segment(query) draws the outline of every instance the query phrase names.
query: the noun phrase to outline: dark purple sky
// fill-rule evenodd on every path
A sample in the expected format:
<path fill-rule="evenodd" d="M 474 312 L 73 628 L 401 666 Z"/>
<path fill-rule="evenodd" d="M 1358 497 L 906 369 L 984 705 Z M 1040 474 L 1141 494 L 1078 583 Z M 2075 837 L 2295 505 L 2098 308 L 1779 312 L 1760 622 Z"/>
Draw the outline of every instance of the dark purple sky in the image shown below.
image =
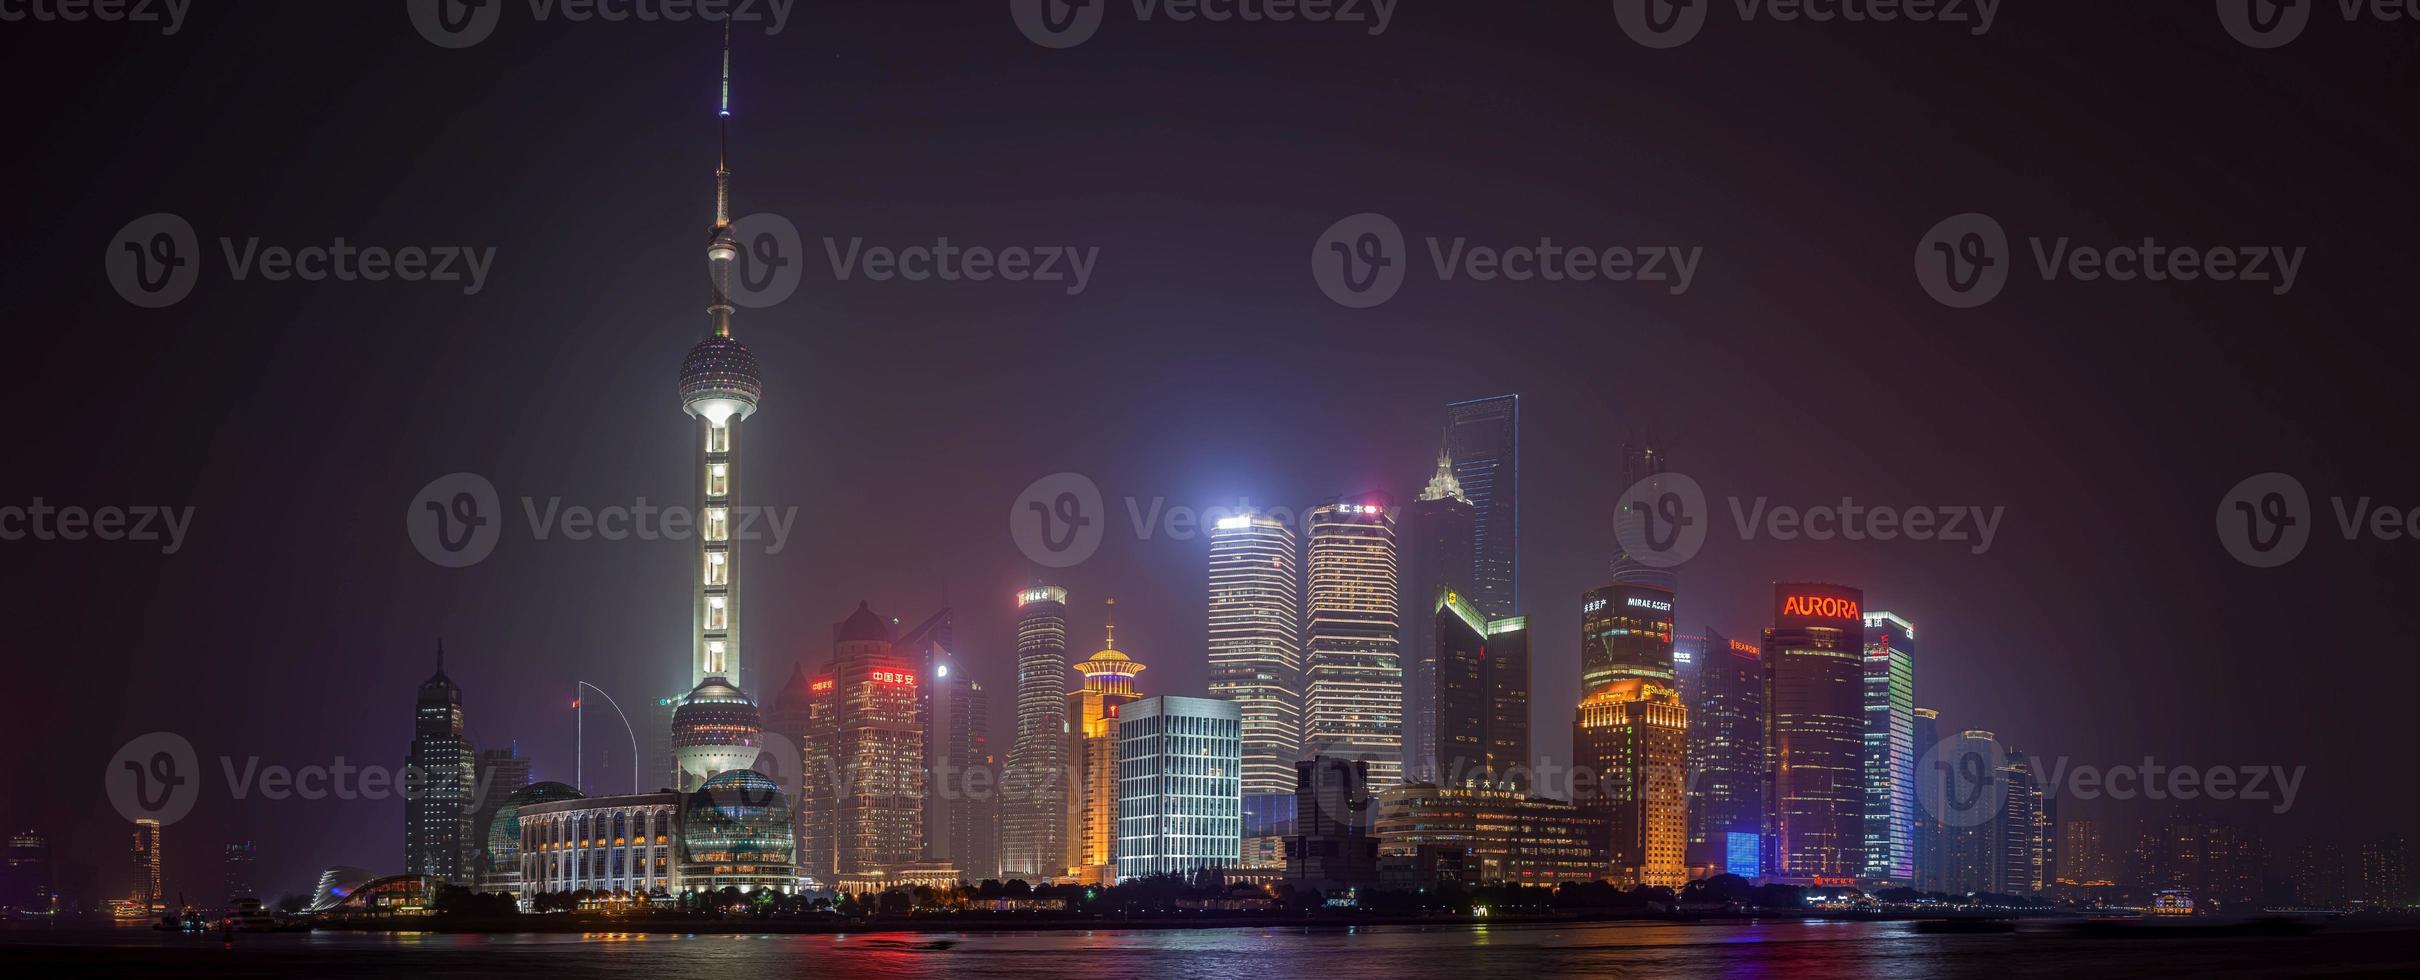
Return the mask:
<path fill-rule="evenodd" d="M 1201 691 L 1205 541 L 1136 540 L 1124 506 L 1286 504 L 1425 481 L 1446 401 L 1517 390 L 1525 400 L 1523 600 L 1533 618 L 1539 751 L 1566 752 L 1581 591 L 1604 582 L 1620 443 L 1645 428 L 1716 498 L 2006 507 L 1988 553 L 1943 543 L 1742 542 L 1727 518 L 1681 577 L 1681 626 L 1754 638 L 1777 578 L 1842 581 L 1919 623 L 1918 702 L 2035 752 L 2079 760 L 2312 767 L 2282 839 L 2321 827 L 2368 834 L 2419 803 L 2395 733 L 2417 674 L 2401 644 L 2420 543 L 2341 539 L 2323 501 L 2335 495 L 2420 506 L 2409 403 L 2414 27 L 2320 19 L 2285 49 L 2242 47 L 2200 3 L 2005 8 L 1983 38 L 1946 25 L 1742 22 L 1728 3 L 1694 43 L 1654 52 L 1627 39 L 1607 4 L 1404 4 L 1381 36 L 1343 25 L 1140 22 L 1120 3 L 1097 38 L 1066 51 L 1032 45 L 993 3 L 801 3 L 780 36 L 738 31 L 734 210 L 782 212 L 808 236 L 804 285 L 788 302 L 735 317 L 766 376 L 744 494 L 801 515 L 783 554 L 749 559 L 746 640 L 752 670 L 828 655 L 829 628 L 861 599 L 910 622 L 947 603 L 1006 724 L 1012 591 L 1037 574 L 1008 538 L 1011 503 L 1038 476 L 1080 471 L 1110 495 L 1113 526 L 1095 558 L 1063 573 L 1086 650 L 1110 594 L 1148 692 Z M 158 728 L 186 734 L 203 754 L 289 765 L 402 758 L 412 691 L 441 635 L 481 744 L 519 740 L 544 778 L 571 778 L 573 679 L 589 678 L 630 701 L 678 684 L 687 665 L 687 544 L 534 541 L 518 526 L 484 564 L 449 571 L 413 551 L 401 515 L 429 479 L 474 470 L 505 494 L 594 506 L 686 500 L 691 431 L 671 387 L 682 354 L 704 331 L 702 249 L 711 211 L 713 27 L 534 21 L 519 3 L 482 45 L 440 50 L 393 5 L 284 2 L 198 10 L 175 36 L 121 24 L 11 24 L 10 227 L 0 281 L 16 369 L 0 504 L 193 505 L 193 533 L 176 556 L 139 544 L 0 541 L 1 599 L 15 677 L 0 817 L 52 833 L 63 857 L 117 874 L 122 831 L 100 776 L 119 744 Z M 1680 297 L 1637 284 L 1439 282 L 1424 269 L 1386 306 L 1349 311 L 1322 296 L 1306 259 L 1332 221 L 1382 211 L 1418 239 L 1703 246 L 1695 283 Z M 1988 211 L 2016 237 L 2308 248 L 2292 293 L 2239 284 L 2041 282 L 2027 264 L 1995 303 L 1959 312 L 1930 301 L 1910 271 L 1914 243 L 1939 219 Z M 214 892 L 221 839 L 261 838 L 264 888 L 292 890 L 334 862 L 392 870 L 402 848 L 399 803 L 230 801 L 221 785 L 168 834 L 170 888 Z M 443 284 L 229 281 L 217 239 L 494 247 L 495 265 L 477 296 Z M 1098 247 L 1083 295 L 1040 284 L 835 281 L 821 239 L 960 244 Z M 2218 500 L 2241 478 L 2274 469 L 2300 477 L 2323 524 L 2301 559 L 2267 571 L 2234 562 L 2212 530 Z M 206 243 L 201 285 L 173 308 L 137 310 L 112 291 L 101 257 L 127 221 L 158 210 L 185 216 Z"/>

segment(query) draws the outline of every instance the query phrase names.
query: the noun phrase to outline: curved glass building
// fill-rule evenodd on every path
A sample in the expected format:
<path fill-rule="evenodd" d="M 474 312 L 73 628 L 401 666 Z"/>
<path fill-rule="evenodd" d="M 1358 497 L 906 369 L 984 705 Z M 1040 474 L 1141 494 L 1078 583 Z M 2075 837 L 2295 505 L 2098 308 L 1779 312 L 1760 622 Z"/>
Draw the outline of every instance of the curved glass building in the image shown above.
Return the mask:
<path fill-rule="evenodd" d="M 796 891 L 795 834 L 789 802 L 776 782 L 754 770 L 741 769 L 716 775 L 686 797 L 682 808 L 679 850 L 684 884 L 692 890 L 714 891 L 733 886 L 744 892 L 768 889 L 788 893 Z"/>

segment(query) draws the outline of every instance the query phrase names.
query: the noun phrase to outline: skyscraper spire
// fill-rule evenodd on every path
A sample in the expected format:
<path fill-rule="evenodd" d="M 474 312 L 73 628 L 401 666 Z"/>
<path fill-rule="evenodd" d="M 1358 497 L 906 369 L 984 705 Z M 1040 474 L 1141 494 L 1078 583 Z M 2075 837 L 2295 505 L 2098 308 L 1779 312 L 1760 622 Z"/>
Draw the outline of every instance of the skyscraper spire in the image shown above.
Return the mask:
<path fill-rule="evenodd" d="M 1106 598 L 1105 603 L 1105 623 L 1106 635 L 1104 647 L 1110 650 L 1115 650 L 1114 631 L 1114 608 L 1115 602 L 1114 598 Z"/>

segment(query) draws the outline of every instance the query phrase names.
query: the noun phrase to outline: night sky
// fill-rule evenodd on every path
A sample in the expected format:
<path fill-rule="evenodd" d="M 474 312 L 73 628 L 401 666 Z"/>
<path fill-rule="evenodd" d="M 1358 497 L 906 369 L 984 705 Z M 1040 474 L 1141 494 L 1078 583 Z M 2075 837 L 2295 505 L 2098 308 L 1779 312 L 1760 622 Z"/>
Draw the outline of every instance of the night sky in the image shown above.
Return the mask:
<path fill-rule="evenodd" d="M 1742 541 L 1727 515 L 1680 577 L 1680 626 L 1754 640 L 1778 580 L 1842 581 L 1918 624 L 1918 703 L 2035 753 L 2081 761 L 2310 766 L 2296 809 L 2261 823 L 2274 841 L 2386 831 L 2420 802 L 2404 763 L 2420 541 L 2344 540 L 2328 498 L 2420 507 L 2411 410 L 2415 24 L 2343 21 L 2324 3 L 2299 41 L 2265 52 L 2235 42 L 2204 2 L 2006 4 L 1984 37 L 1955 25 L 1745 21 L 1726 3 L 1693 43 L 1652 51 L 1625 37 L 1608 3 L 1402 3 L 1384 34 L 1344 24 L 1139 21 L 1125 3 L 1087 44 L 1055 51 L 1027 41 L 1000 2 L 802 2 L 779 35 L 735 31 L 734 211 L 778 211 L 807 236 L 803 285 L 784 303 L 734 316 L 767 390 L 746 432 L 745 502 L 799 510 L 787 548 L 745 560 L 745 652 L 754 688 L 829 655 L 829 628 L 862 600 L 911 624 L 946 604 L 1007 746 L 1014 590 L 1044 577 L 1071 590 L 1076 653 L 1098 648 L 1104 596 L 1147 693 L 1201 693 L 1206 540 L 1137 539 L 1126 506 L 1307 506 L 1346 492 L 1416 493 L 1431 472 L 1445 402 L 1517 391 L 1524 401 L 1522 603 L 1533 622 L 1535 745 L 1562 759 L 1577 689 L 1579 594 L 1607 581 L 1621 444 L 1645 431 L 1717 500 L 2005 507 L 1989 551 L 1948 543 Z M 712 24 L 538 22 L 517 2 L 483 44 L 447 51 L 422 38 L 398 3 L 293 2 L 202 5 L 181 25 L 9 23 L 6 261 L 10 439 L 0 503 L 195 507 L 182 551 L 135 542 L 0 541 L 0 606 L 12 675 L 0 820 L 41 830 L 116 889 L 125 834 L 101 778 L 118 745 L 155 729 L 189 737 L 215 784 L 166 836 L 169 888 L 214 894 L 222 840 L 259 839 L 264 890 L 297 891 L 328 864 L 397 868 L 400 802 L 229 801 L 215 761 L 398 763 L 440 637 L 480 746 L 518 742 L 542 778 L 572 781 L 574 680 L 592 680 L 627 704 L 686 686 L 690 543 L 531 540 L 519 498 L 592 506 L 688 502 L 694 434 L 672 386 L 683 353 L 703 335 L 718 35 Z M 1930 300 L 1910 269 L 1914 245 L 1937 220 L 1990 212 L 2017 238 L 2307 248 L 2291 293 L 2252 283 L 2045 282 L 2025 263 L 1994 303 L 1959 311 Z M 1425 240 L 1703 247 L 1687 293 L 1637 283 L 1441 282 L 1426 268 Z M 219 238 L 495 249 L 485 284 L 230 281 Z M 1090 284 L 837 281 L 822 244 L 926 245 L 1097 247 Z M 1331 222 L 1375 210 L 1414 237 L 1412 280 L 1385 306 L 1348 310 L 1322 295 L 1307 257 Z M 422 560 L 401 519 L 425 483 L 458 470 L 486 475 L 515 520 L 491 558 L 462 570 Z M 2222 494 L 2265 470 L 2295 474 L 2313 495 L 2314 539 L 2290 565 L 2258 570 L 2232 560 L 2213 527 Z M 1031 480 L 1082 472 L 1108 495 L 1111 527 L 1091 561 L 1048 572 L 1019 554 L 1006 517 Z M 141 310 L 113 291 L 102 260 L 119 228 L 153 211 L 181 214 L 204 242 L 199 285 L 175 306 Z M 619 725 L 590 714 L 590 779 L 618 792 L 629 764 Z"/>

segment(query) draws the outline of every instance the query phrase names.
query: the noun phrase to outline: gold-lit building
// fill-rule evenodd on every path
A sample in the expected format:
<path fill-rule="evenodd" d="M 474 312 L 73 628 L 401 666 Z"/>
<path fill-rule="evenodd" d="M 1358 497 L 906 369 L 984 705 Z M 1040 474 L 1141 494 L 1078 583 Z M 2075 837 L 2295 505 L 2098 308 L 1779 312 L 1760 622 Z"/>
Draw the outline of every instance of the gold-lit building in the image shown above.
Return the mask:
<path fill-rule="evenodd" d="M 1689 880 L 1686 859 L 1688 831 L 1686 784 L 1687 750 L 1687 714 L 1675 688 L 1644 677 L 1629 677 L 1601 685 L 1580 704 L 1574 731 L 1575 760 L 1594 777 L 1574 785 L 1580 807 L 1604 820 L 1611 878 L 1618 883 L 1679 888 Z"/>
<path fill-rule="evenodd" d="M 1608 858 L 1603 844 L 1603 821 L 1566 802 L 1501 790 L 1411 783 L 1381 792 L 1377 828 L 1380 859 L 1409 859 L 1459 868 L 1465 883 L 1542 885 L 1602 879 Z"/>
<path fill-rule="evenodd" d="M 1069 728 L 1067 756 L 1072 764 L 1067 821 L 1067 876 L 1082 884 L 1115 884 L 1118 831 L 1118 775 L 1116 728 L 1118 707 L 1139 698 L 1133 678 L 1146 667 L 1115 648 L 1114 622 L 1109 622 L 1104 648 L 1075 668 L 1084 678 L 1082 688 L 1067 695 Z"/>
<path fill-rule="evenodd" d="M 154 818 L 138 818 L 133 821 L 132 878 L 128 904 L 144 911 L 154 912 L 167 910 L 162 881 L 161 824 Z"/>

